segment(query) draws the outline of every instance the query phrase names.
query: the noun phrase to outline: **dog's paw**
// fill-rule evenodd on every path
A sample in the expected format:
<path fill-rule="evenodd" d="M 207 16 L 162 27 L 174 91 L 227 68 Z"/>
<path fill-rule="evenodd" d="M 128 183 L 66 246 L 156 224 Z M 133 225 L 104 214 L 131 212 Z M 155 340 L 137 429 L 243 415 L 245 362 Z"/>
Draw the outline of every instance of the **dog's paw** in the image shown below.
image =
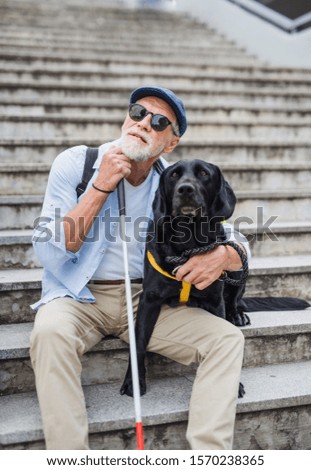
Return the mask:
<path fill-rule="evenodd" d="M 134 395 L 132 378 L 130 375 L 130 377 L 126 377 L 120 389 L 120 394 L 122 395 L 126 395 L 132 397 Z M 140 394 L 141 396 L 145 394 L 146 392 L 146 383 L 145 379 L 141 378 L 140 378 L 139 382 L 140 390 Z"/>
<path fill-rule="evenodd" d="M 240 383 L 239 386 L 238 398 L 243 398 L 243 397 L 245 394 L 246 393 L 244 387 L 242 383 Z"/>
<path fill-rule="evenodd" d="M 235 326 L 240 327 L 246 326 L 251 324 L 250 319 L 248 315 L 242 312 L 240 312 L 233 317 L 233 321 L 232 322 Z"/>
<path fill-rule="evenodd" d="M 249 316 L 245 313 L 242 313 L 241 316 L 242 326 L 250 325 L 251 323 Z"/>
<path fill-rule="evenodd" d="M 131 378 L 130 380 L 128 380 L 126 379 L 123 383 L 120 389 L 120 394 L 123 395 L 127 395 L 131 397 L 133 397 L 133 386 Z"/>

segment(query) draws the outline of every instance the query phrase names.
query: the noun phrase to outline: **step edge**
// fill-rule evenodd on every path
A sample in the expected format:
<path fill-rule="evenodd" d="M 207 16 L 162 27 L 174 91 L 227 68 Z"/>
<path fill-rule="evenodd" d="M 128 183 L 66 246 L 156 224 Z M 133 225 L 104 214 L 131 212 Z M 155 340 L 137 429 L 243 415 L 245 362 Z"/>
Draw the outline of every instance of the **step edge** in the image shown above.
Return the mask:
<path fill-rule="evenodd" d="M 237 414 L 242 414 L 283 408 L 298 407 L 311 404 L 311 391 L 308 395 L 304 394 L 300 395 L 294 394 L 290 397 L 270 399 L 258 400 L 243 403 L 243 399 L 239 399 L 237 403 Z M 171 411 L 157 415 L 153 415 L 149 412 L 143 416 L 143 421 L 145 426 L 152 426 L 177 422 L 187 421 L 188 415 L 188 406 L 178 406 L 182 409 Z M 43 439 L 43 431 L 41 425 L 29 430 L 20 430 L 16 432 L 11 432 L 7 433 L 3 432 L 0 435 L 0 444 L 4 446 L 12 444 L 16 444 L 24 442 L 32 442 Z M 89 430 L 90 434 L 101 432 L 113 431 L 131 428 L 136 424 L 134 418 L 125 417 L 118 420 L 108 420 L 104 422 L 89 422 Z M 25 392 L 17 395 L 26 395 L 35 397 L 35 392 Z M 95 386 L 85 386 L 84 391 L 89 387 L 97 387 Z M 189 380 L 193 380 L 194 377 L 189 375 Z"/>

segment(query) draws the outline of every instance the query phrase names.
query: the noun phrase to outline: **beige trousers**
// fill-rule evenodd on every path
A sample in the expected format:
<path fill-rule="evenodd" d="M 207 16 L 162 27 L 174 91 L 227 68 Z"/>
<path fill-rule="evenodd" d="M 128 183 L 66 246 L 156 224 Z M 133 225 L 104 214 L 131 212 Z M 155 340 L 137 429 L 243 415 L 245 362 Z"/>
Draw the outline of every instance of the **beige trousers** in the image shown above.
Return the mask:
<path fill-rule="evenodd" d="M 81 374 L 81 356 L 101 340 L 106 335 L 115 335 L 127 342 L 127 314 L 124 285 L 118 286 L 94 285 L 90 287 L 96 299 L 96 304 L 80 303 L 68 297 L 56 299 L 41 307 L 37 314 L 31 338 L 30 354 L 36 378 L 36 385 L 47 449 L 88 449 L 88 423 L 84 396 L 80 378 Z M 199 363 L 191 395 L 187 433 L 187 439 L 192 449 L 231 449 L 232 445 L 238 389 L 243 356 L 244 338 L 240 330 L 228 322 L 201 309 L 182 306 L 175 308 L 163 306 L 148 347 L 149 351 L 158 353 L 185 365 Z M 136 312 L 141 288 L 139 284 L 132 284 L 133 302 L 134 312 Z"/>

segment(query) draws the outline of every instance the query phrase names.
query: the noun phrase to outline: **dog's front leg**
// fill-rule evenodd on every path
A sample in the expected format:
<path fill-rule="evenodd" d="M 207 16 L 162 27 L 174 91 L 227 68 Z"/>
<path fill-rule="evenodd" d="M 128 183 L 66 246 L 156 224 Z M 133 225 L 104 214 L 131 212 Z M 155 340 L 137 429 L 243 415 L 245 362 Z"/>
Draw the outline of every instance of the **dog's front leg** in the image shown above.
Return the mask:
<path fill-rule="evenodd" d="M 148 344 L 161 309 L 161 301 L 153 299 L 148 301 L 144 295 L 139 303 L 135 328 L 136 342 L 137 356 L 140 394 L 143 395 L 146 393 L 146 381 L 145 377 L 146 373 L 145 363 L 146 351 Z M 125 394 L 129 396 L 133 396 L 133 386 L 131 368 L 131 361 L 129 356 L 129 362 L 128 367 L 124 381 L 120 391 L 121 395 Z"/>
<path fill-rule="evenodd" d="M 226 315 L 226 319 L 230 322 L 234 324 L 235 326 L 242 327 L 250 324 L 250 319 L 247 314 L 244 313 L 242 308 L 239 304 L 242 297 L 245 291 L 245 284 L 241 286 L 235 286 L 226 284 L 224 293 L 225 297 Z M 234 279 L 239 279 L 240 272 L 231 272 L 230 277 Z"/>

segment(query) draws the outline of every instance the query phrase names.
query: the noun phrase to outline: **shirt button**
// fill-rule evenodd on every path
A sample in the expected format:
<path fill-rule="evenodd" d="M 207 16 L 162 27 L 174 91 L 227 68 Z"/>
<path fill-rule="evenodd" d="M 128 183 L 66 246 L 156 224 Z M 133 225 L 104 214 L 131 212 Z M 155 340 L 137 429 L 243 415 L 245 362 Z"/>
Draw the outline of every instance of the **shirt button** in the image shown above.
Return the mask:
<path fill-rule="evenodd" d="M 79 259 L 76 258 L 72 259 L 72 263 L 76 264 L 78 260 Z"/>

